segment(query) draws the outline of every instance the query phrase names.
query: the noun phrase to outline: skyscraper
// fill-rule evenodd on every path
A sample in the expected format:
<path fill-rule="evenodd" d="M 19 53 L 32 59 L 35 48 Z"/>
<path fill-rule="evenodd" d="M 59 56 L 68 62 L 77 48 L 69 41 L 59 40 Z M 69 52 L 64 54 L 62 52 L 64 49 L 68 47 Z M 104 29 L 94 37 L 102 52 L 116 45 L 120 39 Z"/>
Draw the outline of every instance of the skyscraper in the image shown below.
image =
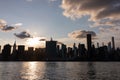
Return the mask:
<path fill-rule="evenodd" d="M 25 50 L 25 46 L 23 45 L 18 45 L 18 53 L 24 53 Z"/>
<path fill-rule="evenodd" d="M 91 38 L 91 34 L 87 34 L 87 44 L 88 54 L 90 52 L 91 48 L 91 42 L 92 44 Z"/>
<path fill-rule="evenodd" d="M 52 38 L 50 41 L 46 41 L 46 51 L 47 59 L 50 60 L 56 60 L 57 56 L 57 41 L 53 41 Z"/>
<path fill-rule="evenodd" d="M 99 48 L 99 43 L 97 41 L 97 48 Z"/>
<path fill-rule="evenodd" d="M 11 46 L 12 45 L 6 44 L 3 49 L 2 52 L 3 60 L 9 60 L 11 52 Z"/>
<path fill-rule="evenodd" d="M 3 55 L 8 56 L 11 54 L 11 45 L 7 44 L 6 44 L 3 49 L 2 52 Z"/>
<path fill-rule="evenodd" d="M 1 52 L 1 44 L 0 46 L 0 54 Z"/>
<path fill-rule="evenodd" d="M 32 53 L 34 51 L 34 47 L 28 47 L 28 52 Z"/>
<path fill-rule="evenodd" d="M 74 42 L 73 49 L 74 57 L 77 57 L 78 56 L 77 52 L 77 48 L 75 43 Z"/>
<path fill-rule="evenodd" d="M 61 47 L 62 57 L 64 57 L 65 59 L 66 55 L 67 49 L 65 44 L 61 44 Z"/>
<path fill-rule="evenodd" d="M 13 47 L 13 52 L 11 53 L 16 53 L 16 42 L 15 40 Z"/>
<path fill-rule="evenodd" d="M 115 50 L 115 44 L 114 37 L 112 37 L 112 49 Z"/>
<path fill-rule="evenodd" d="M 110 53 L 111 49 L 111 42 L 109 42 L 108 45 L 108 50 Z"/>
<path fill-rule="evenodd" d="M 88 60 L 91 60 L 92 56 L 91 49 L 92 51 L 92 46 L 91 42 L 92 44 L 91 38 L 91 34 L 87 34 L 87 49 L 88 53 L 87 51 L 88 55 Z"/>

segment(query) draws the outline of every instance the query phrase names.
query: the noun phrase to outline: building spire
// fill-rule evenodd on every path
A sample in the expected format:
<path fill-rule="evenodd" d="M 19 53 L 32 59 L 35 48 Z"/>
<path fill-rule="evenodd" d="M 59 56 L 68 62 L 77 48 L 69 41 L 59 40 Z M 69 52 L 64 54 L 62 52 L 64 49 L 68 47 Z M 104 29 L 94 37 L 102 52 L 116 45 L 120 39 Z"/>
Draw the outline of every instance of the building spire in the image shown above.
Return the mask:
<path fill-rule="evenodd" d="M 16 39 L 13 46 L 13 53 L 17 52 L 16 51 Z"/>
<path fill-rule="evenodd" d="M 15 39 L 14 45 L 16 45 L 16 41 Z"/>

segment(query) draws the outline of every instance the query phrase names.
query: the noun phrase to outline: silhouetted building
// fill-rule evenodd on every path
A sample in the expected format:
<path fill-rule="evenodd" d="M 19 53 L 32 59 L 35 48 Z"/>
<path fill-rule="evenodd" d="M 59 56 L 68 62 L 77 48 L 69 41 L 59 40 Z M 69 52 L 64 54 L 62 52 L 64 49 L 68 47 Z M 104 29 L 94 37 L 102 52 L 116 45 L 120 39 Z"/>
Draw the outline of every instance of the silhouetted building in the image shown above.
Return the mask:
<path fill-rule="evenodd" d="M 57 52 L 58 56 L 61 56 L 60 51 L 60 45 L 57 45 Z"/>
<path fill-rule="evenodd" d="M 24 60 L 25 56 L 25 46 L 23 45 L 18 45 L 18 51 L 17 56 L 18 54 L 18 60 Z"/>
<path fill-rule="evenodd" d="M 61 45 L 61 49 L 62 57 L 64 57 L 65 59 L 66 55 L 67 49 L 65 44 L 63 44 Z"/>
<path fill-rule="evenodd" d="M 97 41 L 97 48 L 99 48 L 99 43 Z"/>
<path fill-rule="evenodd" d="M 91 38 L 91 34 L 87 34 L 87 48 L 88 54 L 88 58 L 89 60 L 91 56 L 90 52 L 91 54 L 91 49 L 92 43 Z"/>
<path fill-rule="evenodd" d="M 73 47 L 74 58 L 78 56 L 77 53 L 77 48 L 75 43 L 74 42 Z"/>
<path fill-rule="evenodd" d="M 13 47 L 13 49 L 12 53 L 16 53 L 16 41 L 15 41 Z"/>
<path fill-rule="evenodd" d="M 78 56 L 80 56 L 81 50 L 81 44 L 79 42 L 78 47 Z"/>
<path fill-rule="evenodd" d="M 0 54 L 1 52 L 1 44 L 0 46 Z"/>
<path fill-rule="evenodd" d="M 87 34 L 87 45 L 88 53 L 91 49 L 91 42 L 92 44 L 91 38 L 91 34 Z"/>
<path fill-rule="evenodd" d="M 115 50 L 115 44 L 114 37 L 112 37 L 112 49 Z"/>
<path fill-rule="evenodd" d="M 25 49 L 25 46 L 23 45 L 18 45 L 18 52 L 23 53 L 24 53 Z"/>
<path fill-rule="evenodd" d="M 47 59 L 50 60 L 56 60 L 57 58 L 57 41 L 53 41 L 51 38 L 51 41 L 46 41 L 46 51 Z"/>
<path fill-rule="evenodd" d="M 68 51 L 67 56 L 69 58 L 73 57 L 73 52 L 71 47 L 68 47 Z"/>
<path fill-rule="evenodd" d="M 111 46 L 111 42 L 109 42 L 108 45 L 108 51 L 110 52 L 112 48 Z"/>
<path fill-rule="evenodd" d="M 28 52 L 30 52 L 30 53 L 34 51 L 34 47 L 28 47 Z"/>
<path fill-rule="evenodd" d="M 11 54 L 11 45 L 7 44 L 6 44 L 3 49 L 2 52 L 3 60 L 9 60 L 9 58 Z"/>
<path fill-rule="evenodd" d="M 81 50 L 81 54 L 84 55 L 85 55 L 86 51 L 85 45 L 84 44 L 80 44 Z"/>

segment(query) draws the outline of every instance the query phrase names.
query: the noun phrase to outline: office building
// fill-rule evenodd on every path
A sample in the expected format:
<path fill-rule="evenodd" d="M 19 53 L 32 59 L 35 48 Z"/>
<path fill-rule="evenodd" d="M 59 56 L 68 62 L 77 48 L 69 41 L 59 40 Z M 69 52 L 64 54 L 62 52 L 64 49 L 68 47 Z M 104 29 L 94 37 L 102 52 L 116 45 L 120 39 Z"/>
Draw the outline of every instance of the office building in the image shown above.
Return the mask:
<path fill-rule="evenodd" d="M 112 49 L 115 50 L 115 44 L 114 37 L 112 37 Z"/>
<path fill-rule="evenodd" d="M 46 41 L 46 51 L 47 59 L 50 60 L 56 60 L 57 56 L 57 41 L 53 41 L 52 38 L 50 41 Z"/>
<path fill-rule="evenodd" d="M 90 53 L 91 49 L 91 42 L 92 44 L 91 38 L 91 34 L 87 34 L 87 45 L 88 53 Z"/>
<path fill-rule="evenodd" d="M 7 44 L 6 44 L 3 49 L 2 52 L 3 60 L 9 60 L 9 59 L 11 52 L 11 45 Z"/>

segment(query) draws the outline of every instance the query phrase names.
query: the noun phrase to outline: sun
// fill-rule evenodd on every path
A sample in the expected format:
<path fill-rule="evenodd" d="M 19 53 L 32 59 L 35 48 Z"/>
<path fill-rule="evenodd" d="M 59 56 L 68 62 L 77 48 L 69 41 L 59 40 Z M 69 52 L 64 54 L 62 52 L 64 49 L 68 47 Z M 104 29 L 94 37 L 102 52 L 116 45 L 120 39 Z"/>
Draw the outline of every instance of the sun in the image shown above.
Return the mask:
<path fill-rule="evenodd" d="M 45 41 L 40 41 L 41 38 L 39 37 L 35 37 L 27 39 L 26 44 L 30 47 L 44 47 L 45 43 Z"/>

